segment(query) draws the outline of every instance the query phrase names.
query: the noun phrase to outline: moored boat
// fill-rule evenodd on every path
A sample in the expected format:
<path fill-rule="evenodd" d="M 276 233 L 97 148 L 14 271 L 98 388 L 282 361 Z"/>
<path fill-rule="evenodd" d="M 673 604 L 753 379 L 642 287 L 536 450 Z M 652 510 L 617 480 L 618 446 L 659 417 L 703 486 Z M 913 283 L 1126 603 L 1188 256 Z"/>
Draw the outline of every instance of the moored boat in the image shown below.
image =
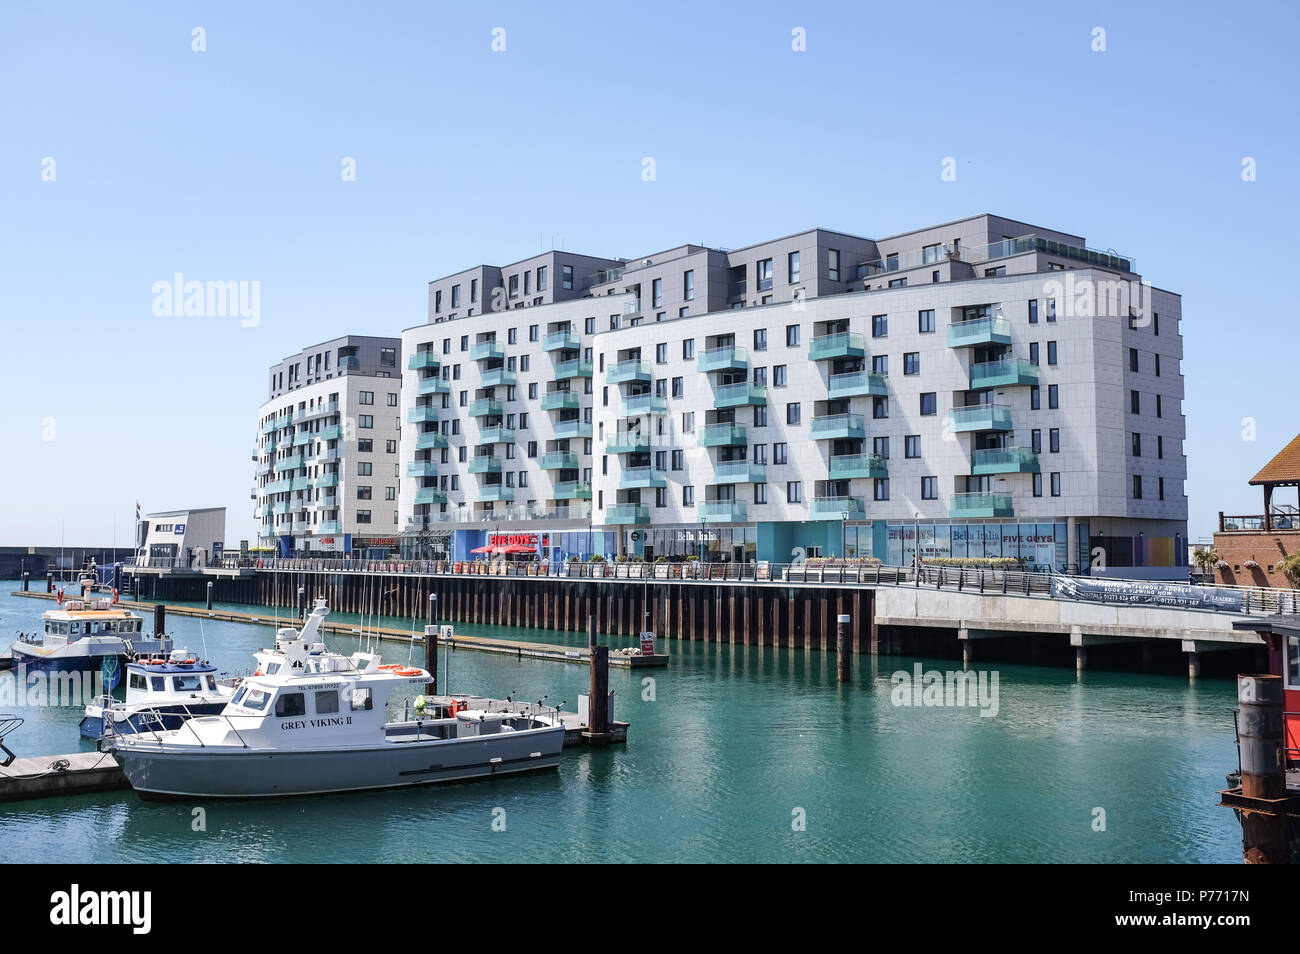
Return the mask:
<path fill-rule="evenodd" d="M 198 715 L 208 715 L 220 712 L 234 695 L 234 689 L 218 684 L 216 665 L 198 659 L 186 650 L 177 648 L 167 656 L 140 657 L 125 666 L 125 702 L 119 702 L 110 695 L 100 696 L 86 706 L 80 729 L 82 736 L 98 741 L 108 731 L 120 734 L 149 730 L 178 728 L 185 719 Z M 111 729 L 106 727 L 106 719 L 112 722 Z"/>
<path fill-rule="evenodd" d="M 142 616 L 120 607 L 115 596 L 108 599 L 80 599 L 64 600 L 60 591 L 58 608 L 43 613 L 43 632 L 21 635 L 10 646 L 13 668 L 24 666 L 33 671 L 74 672 L 117 671 L 122 663 L 138 655 L 150 655 L 171 652 L 172 640 L 164 634 L 144 635 Z"/>

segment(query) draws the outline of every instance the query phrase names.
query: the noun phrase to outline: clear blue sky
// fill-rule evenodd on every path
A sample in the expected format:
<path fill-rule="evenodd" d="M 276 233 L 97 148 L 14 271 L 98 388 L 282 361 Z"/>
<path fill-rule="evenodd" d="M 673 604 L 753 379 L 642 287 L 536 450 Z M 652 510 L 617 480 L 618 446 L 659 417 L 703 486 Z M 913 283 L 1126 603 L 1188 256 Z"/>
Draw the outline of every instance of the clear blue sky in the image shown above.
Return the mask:
<path fill-rule="evenodd" d="M 0 291 L 5 402 L 0 434 L 9 464 L 0 473 L 0 544 L 54 544 L 98 545 L 128 542 L 135 499 L 147 510 L 219 505 L 229 507 L 228 546 L 252 534 L 250 455 L 266 366 L 307 344 L 348 332 L 390 334 L 424 320 L 426 281 L 478 262 L 508 262 L 550 246 L 627 257 L 687 240 L 732 247 L 817 225 L 875 237 L 986 211 L 1085 235 L 1091 245 L 1134 255 L 1145 279 L 1182 294 L 1192 538 L 1209 534 L 1216 511 L 1257 512 L 1262 500 L 1244 481 L 1296 432 L 1294 307 L 1286 289 L 1296 237 L 1295 4 L 1102 3 L 736 4 L 169 3 L 137 4 L 7 2 L 0 11 Z M 178 272 L 200 280 L 260 281 L 262 321 L 154 317 L 152 284 Z M 940 181 L 940 161 L 957 158 L 957 182 Z M 342 157 L 356 158 L 357 181 L 341 181 Z M 641 180 L 643 156 L 656 158 L 657 182 Z M 807 51 L 791 51 L 792 28 L 806 29 Z M 1245 156 L 1257 160 L 1257 182 L 1241 181 Z M 491 51 L 493 27 L 505 28 L 506 52 Z M 191 50 L 193 27 L 206 30 L 206 52 Z M 1256 420 L 1256 441 L 1242 441 L 1242 418 Z M 1096 26 L 1106 29 L 1106 52 L 1091 50 Z M 42 181 L 44 158 L 55 159 L 55 181 Z"/>

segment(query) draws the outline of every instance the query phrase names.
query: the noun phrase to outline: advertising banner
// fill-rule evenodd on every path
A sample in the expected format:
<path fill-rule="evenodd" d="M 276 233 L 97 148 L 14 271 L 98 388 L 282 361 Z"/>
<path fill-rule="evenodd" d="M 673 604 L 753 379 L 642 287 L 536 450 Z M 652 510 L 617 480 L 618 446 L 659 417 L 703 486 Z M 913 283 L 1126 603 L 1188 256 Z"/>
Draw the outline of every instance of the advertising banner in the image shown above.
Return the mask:
<path fill-rule="evenodd" d="M 1072 577 L 1054 577 L 1051 582 L 1051 595 L 1055 597 L 1134 605 L 1156 605 L 1181 608 L 1238 611 L 1242 610 L 1242 592 L 1237 590 L 1154 581 L 1148 582 L 1092 579 Z"/>

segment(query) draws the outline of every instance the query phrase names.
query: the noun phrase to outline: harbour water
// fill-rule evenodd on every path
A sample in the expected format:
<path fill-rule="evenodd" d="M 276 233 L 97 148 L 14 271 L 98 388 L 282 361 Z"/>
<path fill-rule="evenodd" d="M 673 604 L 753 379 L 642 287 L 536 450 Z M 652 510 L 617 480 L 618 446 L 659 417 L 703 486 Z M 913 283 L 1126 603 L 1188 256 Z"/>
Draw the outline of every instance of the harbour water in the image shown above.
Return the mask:
<path fill-rule="evenodd" d="M 603 750 L 569 749 L 557 773 L 431 788 L 253 803 L 144 803 L 130 791 L 0 805 L 0 860 L 7 862 L 263 861 L 418 862 L 513 861 L 779 862 L 784 861 L 940 862 L 1238 862 L 1241 832 L 1231 812 L 1214 806 L 1225 772 L 1237 766 L 1231 723 L 1235 687 L 1230 681 L 996 664 L 974 667 L 998 675 L 997 715 L 985 717 L 977 707 L 900 706 L 890 677 L 897 671 L 952 670 L 959 662 L 911 657 L 856 657 L 852 684 L 837 684 L 833 654 L 670 641 L 671 667 L 651 673 L 612 669 L 615 717 L 632 722 L 628 745 Z M 451 659 L 451 689 L 575 706 L 588 680 L 588 667 L 462 651 Z M 250 666 L 252 650 L 272 642 L 273 628 L 174 616 L 167 622 L 177 642 L 232 670 Z M 79 709 L 17 709 L 27 721 L 7 742 L 19 756 L 51 755 L 93 748 L 78 738 Z M 0 627 L 6 635 L 36 628 L 49 602 L 9 596 L 20 584 L 0 582 Z M 583 634 L 480 629 L 485 634 L 544 642 L 582 642 Z M 409 647 L 384 641 L 385 659 L 405 662 Z M 356 638 L 330 636 L 329 647 L 348 653 Z M 412 620 L 382 620 L 384 625 L 412 628 Z"/>

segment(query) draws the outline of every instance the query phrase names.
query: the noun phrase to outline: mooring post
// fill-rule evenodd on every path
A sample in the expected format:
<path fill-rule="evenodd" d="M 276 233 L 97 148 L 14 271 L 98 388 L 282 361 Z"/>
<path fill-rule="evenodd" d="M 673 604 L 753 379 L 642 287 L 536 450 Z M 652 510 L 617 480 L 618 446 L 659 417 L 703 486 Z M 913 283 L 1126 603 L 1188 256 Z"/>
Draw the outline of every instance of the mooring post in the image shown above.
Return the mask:
<path fill-rule="evenodd" d="M 155 637 L 161 639 L 165 633 L 166 627 L 166 605 L 163 603 L 156 603 L 154 609 L 154 627 Z"/>
<path fill-rule="evenodd" d="M 213 597 L 214 585 L 213 581 L 207 581 L 206 586 L 206 607 L 209 611 L 213 609 Z"/>
<path fill-rule="evenodd" d="M 47 571 L 46 577 L 47 581 L 47 594 L 53 592 L 53 577 L 54 575 L 52 571 Z"/>
<path fill-rule="evenodd" d="M 1084 671 L 1087 667 L 1087 649 L 1083 646 L 1076 646 L 1076 671 Z"/>
<path fill-rule="evenodd" d="M 851 677 L 851 660 L 848 643 L 848 625 L 851 617 L 847 614 L 838 614 L 837 619 L 837 648 L 838 678 L 840 682 L 849 682 Z"/>
<path fill-rule="evenodd" d="M 588 628 L 590 659 L 590 676 L 588 706 L 588 726 L 584 736 L 590 745 L 603 746 L 610 741 L 608 718 L 608 659 L 609 647 L 597 645 L 596 620 L 594 615 L 588 617 Z"/>
<path fill-rule="evenodd" d="M 297 592 L 297 597 L 298 613 L 300 620 L 305 620 L 306 595 L 305 586 L 300 585 Z"/>
<path fill-rule="evenodd" d="M 1249 864 L 1265 863 L 1280 864 L 1289 862 L 1288 825 L 1285 809 L 1286 788 L 1283 731 L 1283 691 L 1281 677 L 1277 675 L 1239 675 L 1237 727 L 1241 770 L 1241 796 L 1261 803 L 1259 811 L 1239 810 L 1243 836 L 1243 861 Z"/>
<path fill-rule="evenodd" d="M 23 583 L 23 591 L 28 593 L 29 589 L 29 578 L 30 574 L 29 571 L 23 571 L 22 577 Z"/>
<path fill-rule="evenodd" d="M 436 695 L 438 691 L 437 632 L 436 617 L 436 606 L 437 596 L 431 592 L 428 603 L 428 624 L 425 629 L 425 668 L 431 676 L 431 681 L 425 689 L 428 694 Z"/>

